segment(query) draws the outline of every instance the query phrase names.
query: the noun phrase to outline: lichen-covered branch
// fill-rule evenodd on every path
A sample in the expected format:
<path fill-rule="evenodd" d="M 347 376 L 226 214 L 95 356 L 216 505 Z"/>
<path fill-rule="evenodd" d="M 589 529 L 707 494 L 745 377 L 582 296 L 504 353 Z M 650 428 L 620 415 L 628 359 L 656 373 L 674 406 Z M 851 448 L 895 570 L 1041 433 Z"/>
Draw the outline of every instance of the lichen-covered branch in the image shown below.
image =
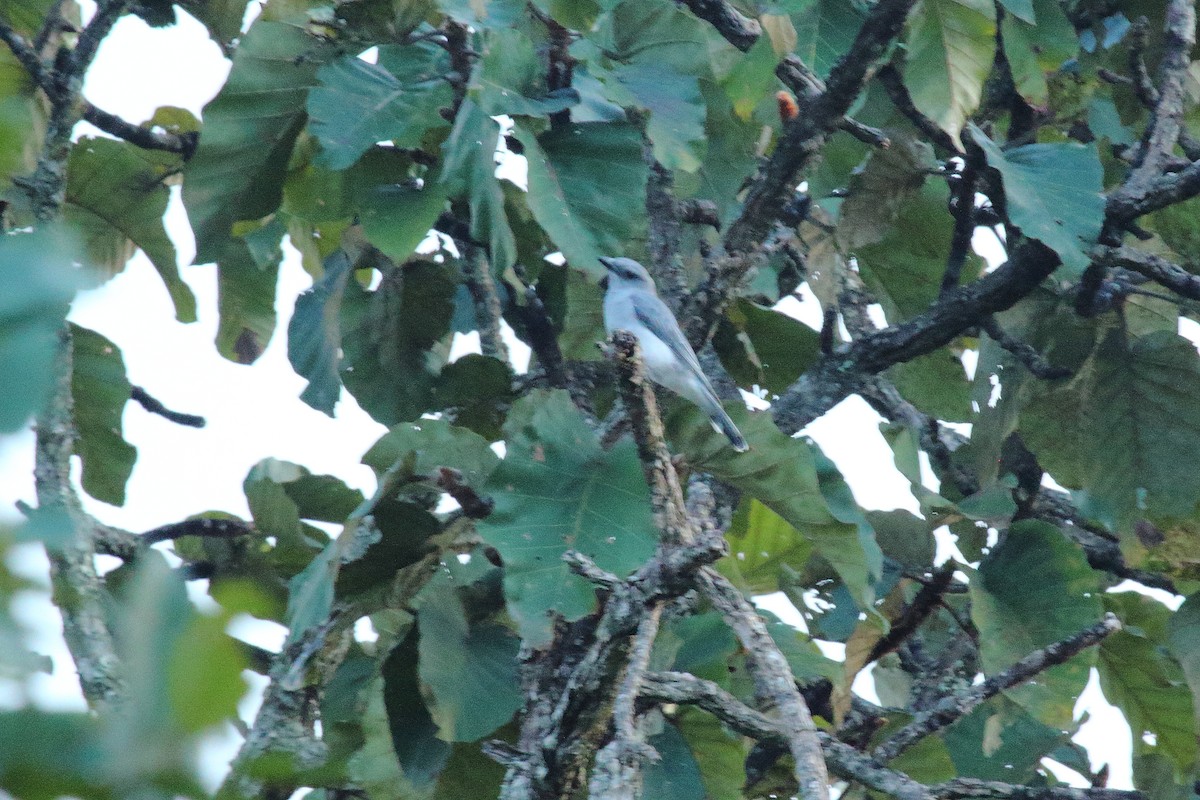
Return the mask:
<path fill-rule="evenodd" d="M 883 764 L 893 759 L 921 739 L 953 723 L 983 702 L 1004 690 L 1023 683 L 1051 666 L 1063 663 L 1084 649 L 1097 643 L 1122 627 L 1117 617 L 1110 612 L 1102 621 L 1067 638 L 1031 653 L 1007 669 L 990 677 L 960 695 L 945 697 L 931 709 L 920 714 L 911 722 L 876 748 L 871 755 Z"/>
<path fill-rule="evenodd" d="M 503 339 L 501 327 L 502 309 L 488 261 L 483 248 L 465 241 L 459 245 L 463 250 L 463 266 L 462 271 L 465 283 L 474 303 L 480 338 L 481 354 L 508 363 L 509 359 L 508 349 Z"/>

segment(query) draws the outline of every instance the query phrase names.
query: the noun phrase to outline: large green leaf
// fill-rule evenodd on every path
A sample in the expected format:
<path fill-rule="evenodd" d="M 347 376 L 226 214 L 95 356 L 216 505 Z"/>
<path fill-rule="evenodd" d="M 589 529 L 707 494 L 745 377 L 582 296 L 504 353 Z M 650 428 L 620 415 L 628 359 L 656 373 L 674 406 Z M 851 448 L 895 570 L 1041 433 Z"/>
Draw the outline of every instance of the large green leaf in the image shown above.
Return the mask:
<path fill-rule="evenodd" d="M 32 172 L 35 167 L 40 141 L 40 132 L 44 127 L 45 111 L 37 99 L 34 85 L 26 70 L 6 47 L 0 51 L 0 174 L 6 182 L 10 175 Z"/>
<path fill-rule="evenodd" d="M 505 425 L 507 456 L 492 474 L 488 486 L 496 507 L 491 515 L 477 524 L 480 535 L 499 551 L 505 566 L 505 589 L 510 613 L 516 619 L 523 638 L 533 646 L 548 643 L 552 627 L 549 611 L 571 622 L 591 612 L 595 606 L 594 586 L 569 571 L 561 555 L 572 548 L 594 559 L 601 568 L 622 575 L 635 570 L 653 551 L 657 537 L 651 518 L 648 491 L 632 441 L 626 440 L 606 452 L 564 391 L 535 391 L 515 403 Z"/>
<path fill-rule="evenodd" d="M 846 521 L 843 514 L 823 494 L 814 451 L 808 443 L 789 437 L 778 429 L 767 414 L 749 414 L 741 408 L 726 408 L 750 444 L 749 452 L 739 454 L 732 450 L 723 436 L 713 431 L 706 417 L 689 404 L 668 418 L 668 434 L 675 449 L 684 453 L 692 467 L 709 473 L 755 498 L 795 527 L 836 570 L 862 610 L 873 609 L 875 596 L 874 585 L 882 574 L 883 556 L 869 526 Z"/>
<path fill-rule="evenodd" d="M 849 195 L 841 205 L 838 216 L 837 238 L 840 246 L 849 251 L 882 241 L 891 230 L 897 217 L 936 169 L 932 146 L 897 131 L 892 137 L 892 145 L 887 149 L 871 151 L 863 165 L 850 174 L 848 189 Z"/>
<path fill-rule="evenodd" d="M 780 564 L 786 564 L 801 572 L 813 550 L 812 542 L 799 533 L 788 521 L 754 498 L 744 498 L 734 515 L 726 535 L 729 542 L 730 554 L 717 562 L 717 568 L 731 579 L 744 591 L 756 594 L 767 594 L 779 590 Z"/>
<path fill-rule="evenodd" d="M 452 103 L 452 89 L 442 76 L 449 67 L 447 51 L 432 45 L 411 45 L 393 56 L 410 70 L 403 81 L 380 65 L 369 63 L 355 56 L 344 56 L 320 68 L 315 75 L 320 84 L 308 94 L 309 129 L 323 145 L 317 161 L 333 169 L 347 169 L 375 142 L 390 141 L 397 147 L 418 147 L 429 129 L 447 125 L 438 110 Z"/>
<path fill-rule="evenodd" d="M 610 16 L 603 19 L 596 34 L 596 40 L 610 57 L 625 63 L 657 64 L 684 74 L 699 75 L 709 70 L 709 40 L 705 23 L 667 0 L 623 0 L 615 5 Z"/>
<path fill-rule="evenodd" d="M 505 193 L 496 174 L 496 153 L 500 132 L 500 125 L 474 103 L 468 100 L 460 107 L 453 130 L 444 145 L 445 159 L 441 178 L 445 191 L 458 195 L 466 195 L 470 208 L 470 232 L 474 241 L 487 244 L 493 272 L 500 274 L 515 263 L 518 257 L 517 244 L 505 210 Z"/>
<path fill-rule="evenodd" d="M 197 152 L 186 166 L 183 195 L 197 242 L 197 264 L 221 259 L 235 222 L 262 218 L 278 208 L 285 169 L 296 137 L 305 121 L 305 103 L 309 88 L 315 84 L 317 68 L 332 54 L 332 47 L 297 25 L 259 18 L 238 44 L 230 77 L 218 96 L 204 108 L 204 123 Z"/>
<path fill-rule="evenodd" d="M 348 282 L 342 306 L 342 347 L 344 356 L 341 367 L 342 382 L 363 408 L 375 419 L 386 426 L 414 419 L 433 407 L 432 390 L 445 357 L 444 353 L 429 349 L 448 334 L 453 308 L 452 300 L 458 276 L 446 265 L 420 261 L 412 261 L 387 272 L 376 290 L 368 292 L 352 281 Z"/>
<path fill-rule="evenodd" d="M 649 738 L 648 743 L 661 757 L 643 766 L 643 786 L 644 796 L 664 800 L 704 800 L 708 797 L 698 762 L 688 743 L 675 726 L 663 721 L 661 731 Z"/>
<path fill-rule="evenodd" d="M 865 16 L 861 6 L 839 0 L 815 0 L 811 2 L 800 3 L 801 9 L 792 17 L 797 36 L 796 55 L 808 66 L 822 77 L 827 77 L 832 66 L 847 53 Z"/>
<path fill-rule="evenodd" d="M 137 458 L 137 450 L 124 439 L 122 432 L 122 416 L 126 402 L 130 399 L 132 388 L 127 378 L 121 350 L 111 341 L 95 331 L 72 325 L 73 358 L 72 393 L 74 400 L 74 418 L 78 434 L 74 448 L 82 462 L 82 485 L 89 495 L 112 505 L 124 505 L 125 487 Z"/>
<path fill-rule="evenodd" d="M 1099 235 L 1104 216 L 1103 170 L 1094 144 L 1084 145 L 1076 143 L 1033 144 L 1003 151 L 977 127 L 971 126 L 972 136 L 985 153 L 989 164 L 1002 175 L 1009 219 L 1027 236 L 1037 239 L 1057 253 L 1065 266 L 1078 274 L 1091 262 L 1086 252 Z"/>
<path fill-rule="evenodd" d="M 340 311 L 342 298 L 351 273 L 350 261 L 344 250 L 338 249 L 325 262 L 323 276 L 297 298 L 294 312 L 288 326 L 288 358 L 295 372 L 309 381 L 300 398 L 313 408 L 332 416 L 341 391 L 341 380 L 338 372 L 341 338 Z"/>
<path fill-rule="evenodd" d="M 422 420 L 418 423 L 401 423 L 395 426 L 372 446 L 362 458 L 379 476 L 400 462 L 414 476 L 433 476 L 438 467 L 445 466 L 461 471 L 465 483 L 480 491 L 499 462 L 486 440 L 472 431 L 451 425 L 447 420 Z"/>
<path fill-rule="evenodd" d="M 876 244 L 859 248 L 856 252 L 864 280 L 884 308 L 890 322 L 918 314 L 938 298 L 951 242 L 952 226 L 945 214 L 948 190 L 943 180 L 927 183 L 901 206 L 894 223 L 884 238 Z M 964 268 L 964 281 L 976 274 L 982 264 L 980 257 L 971 252 Z"/>
<path fill-rule="evenodd" d="M 533 43 L 525 33 L 516 28 L 496 28 L 488 31 L 483 40 L 483 53 L 473 74 L 469 91 L 481 109 L 489 116 L 503 115 L 543 117 L 566 109 L 578 102 L 578 93 L 572 89 L 548 92 L 544 74 L 545 68 L 535 52 Z"/>
<path fill-rule="evenodd" d="M 973 414 L 970 399 L 970 387 L 961 358 L 950 350 L 942 349 L 892 367 L 888 373 L 903 397 L 925 412 L 941 420 L 956 422 L 965 422 L 970 420 Z"/>
<path fill-rule="evenodd" d="M 1121 533 L 1130 534 L 1137 518 L 1190 517 L 1200 494 L 1200 472 L 1192 455 L 1200 445 L 1200 411 L 1194 399 L 1200 394 L 1200 358 L 1191 342 L 1167 330 L 1130 341 L 1118 328 L 1110 330 L 1091 358 L 1070 385 L 1046 391 L 1033 399 L 1023 410 L 1020 423 L 1022 437 L 1041 463 L 1062 485 L 1087 493 L 1080 498 L 1083 510 Z"/>
<path fill-rule="evenodd" d="M 1200 594 L 1192 594 L 1172 616 L 1169 623 L 1168 639 L 1170 650 L 1181 666 L 1187 683 L 1191 690 L 1194 706 L 1194 731 L 1200 734 Z"/>
<path fill-rule="evenodd" d="M 601 270 L 597 257 L 622 255 L 623 247 L 644 220 L 644 193 L 647 171 L 642 152 L 642 139 L 636 128 L 626 123 L 587 123 L 556 127 L 539 136 L 519 122 L 513 132 L 524 147 L 528 165 L 528 202 L 534 216 L 560 249 L 571 266 L 598 274 Z"/>
<path fill-rule="evenodd" d="M 1026 101 L 1035 106 L 1045 106 L 1050 98 L 1046 74 L 1056 72 L 1065 62 L 1078 54 L 1078 41 L 1074 28 L 1060 4 L 1052 0 L 1009 0 L 1006 7 L 1016 1 L 1028 9 L 1029 14 L 1006 14 L 1001 23 L 1004 52 L 1010 66 L 1017 90 Z"/>
<path fill-rule="evenodd" d="M 498 359 L 477 354 L 468 354 L 447 365 L 440 374 L 433 391 L 436 406 L 451 414 L 456 425 L 476 432 L 490 440 L 500 439 L 500 428 L 506 410 L 516 397 L 513 388 L 514 375 L 510 365 Z"/>
<path fill-rule="evenodd" d="M 1122 711 L 1132 730 L 1134 751 L 1139 753 L 1153 750 L 1168 755 L 1181 771 L 1189 771 L 1196 760 L 1196 730 L 1192 710 L 1192 698 L 1178 664 L 1165 653 L 1171 610 L 1157 601 L 1134 592 L 1104 595 L 1105 606 L 1122 620 L 1122 628 L 1105 639 L 1100 646 L 1098 668 L 1101 686 L 1107 700 Z M 1146 745 L 1146 734 L 1153 735 L 1156 744 L 1153 749 Z"/>
<path fill-rule="evenodd" d="M 445 566 L 418 597 L 420 676 L 432 695 L 431 715 L 438 726 L 438 738 L 453 742 L 475 741 L 491 733 L 511 719 L 522 703 L 517 657 L 520 644 L 518 638 L 495 618 L 469 619 L 468 612 L 473 610 L 465 603 L 462 594 L 469 586 L 464 572 L 479 569 L 473 564 L 462 566 L 456 562 Z M 471 558 L 490 566 L 480 553 Z"/>
<path fill-rule="evenodd" d="M 774 394 L 780 394 L 798 378 L 801 373 L 816 361 L 819 353 L 819 334 L 793 317 L 758 305 L 742 297 L 729 307 L 712 342 L 723 364 L 740 386 L 750 387 L 756 384 Z"/>
<path fill-rule="evenodd" d="M 127 260 L 126 240 L 142 249 L 156 269 L 170 294 L 178 321 L 193 322 L 196 318 L 196 303 L 190 288 L 180 279 L 175 249 L 162 224 L 170 193 L 164 180 L 183 163 L 178 157 L 136 147 L 127 143 L 105 138 L 83 137 L 72 148 L 67 167 L 66 218 L 81 230 L 93 266 L 102 267 L 114 274 L 122 270 Z M 105 257 L 115 250 L 119 258 Z"/>
<path fill-rule="evenodd" d="M 54 375 L 52 365 L 69 303 L 80 281 L 71 265 L 75 256 L 72 238 L 63 231 L 47 228 L 30 233 L 0 235 L 0 374 L 22 376 L 20 380 L 10 381 L 0 396 L 0 432 L 14 431 L 24 426 L 33 412 L 38 411 L 51 389 Z"/>
<path fill-rule="evenodd" d="M 607 80 L 608 95 L 616 103 L 627 108 L 642 108 L 649 112 L 645 131 L 652 145 L 655 159 L 666 168 L 694 172 L 700 167 L 706 147 L 704 128 L 706 109 L 697 78 L 658 63 L 639 60 L 634 63 L 618 67 Z"/>
<path fill-rule="evenodd" d="M 1024 521 L 1011 526 L 1001 544 L 985 557 L 970 584 L 971 616 L 980 632 L 980 650 L 983 668 L 988 675 L 999 673 L 1033 651 L 1074 634 L 1098 621 L 1103 611 L 1097 591 L 1096 577 L 1082 553 L 1056 527 L 1040 521 Z M 1036 680 L 1007 690 L 1008 696 L 1043 723 L 1066 730 L 1072 724 L 1074 704 L 1087 682 L 1091 665 L 1095 662 L 1095 650 L 1087 650 L 1067 662 L 1042 672 Z"/>
<path fill-rule="evenodd" d="M 945 743 L 960 777 L 1009 782 L 1027 782 L 1033 777 L 1041 759 L 1069 740 L 1069 734 L 1041 723 L 1003 695 L 999 695 L 960 719 L 940 736 Z"/>
<path fill-rule="evenodd" d="M 276 321 L 275 302 L 279 265 L 282 258 L 281 239 L 285 229 L 277 218 L 268 224 L 227 240 L 217 266 L 217 278 L 219 323 L 216 339 L 217 350 L 224 357 L 237 363 L 248 364 L 257 360 L 267 346 L 274 333 Z"/>
<path fill-rule="evenodd" d="M 924 0 L 911 14 L 907 39 L 908 52 L 904 80 L 916 107 L 957 141 L 966 121 L 979 105 L 984 82 L 993 64 L 996 28 L 994 6 L 984 0 Z"/>
<path fill-rule="evenodd" d="M 386 658 L 382 668 L 382 681 L 368 689 L 368 702 L 364 722 L 365 746 L 351 758 L 349 771 L 354 778 L 372 791 L 372 796 L 387 798 L 412 796 L 409 787 L 421 791 L 431 786 L 443 768 L 450 754 L 450 745 L 436 737 L 436 728 L 423 701 L 417 675 L 417 641 L 414 632 L 397 645 Z"/>

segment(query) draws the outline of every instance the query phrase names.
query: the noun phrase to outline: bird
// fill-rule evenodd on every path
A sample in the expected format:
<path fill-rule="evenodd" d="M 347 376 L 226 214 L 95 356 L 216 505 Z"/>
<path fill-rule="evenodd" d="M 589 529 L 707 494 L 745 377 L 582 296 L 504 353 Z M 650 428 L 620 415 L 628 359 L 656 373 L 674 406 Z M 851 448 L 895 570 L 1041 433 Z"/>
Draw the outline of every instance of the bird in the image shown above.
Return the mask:
<path fill-rule="evenodd" d="M 606 332 L 610 335 L 616 330 L 623 329 L 633 334 L 638 340 L 646 373 L 651 380 L 692 402 L 708 415 L 714 430 L 724 435 L 737 452 L 746 452 L 750 446 L 723 408 L 672 312 L 659 297 L 654 283 L 644 266 L 632 259 L 623 257 L 599 257 L 599 261 L 607 269 L 608 277 L 603 309 Z"/>

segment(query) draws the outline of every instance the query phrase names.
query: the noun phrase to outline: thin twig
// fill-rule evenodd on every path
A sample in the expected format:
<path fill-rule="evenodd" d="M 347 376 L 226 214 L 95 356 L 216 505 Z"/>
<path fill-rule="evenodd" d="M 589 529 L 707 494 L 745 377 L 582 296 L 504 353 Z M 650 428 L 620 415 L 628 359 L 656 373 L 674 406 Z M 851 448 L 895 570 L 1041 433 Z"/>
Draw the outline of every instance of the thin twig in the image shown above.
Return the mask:
<path fill-rule="evenodd" d="M 918 715 L 915 719 L 876 748 L 871 755 L 878 761 L 886 764 L 921 739 L 953 723 L 982 703 L 1004 690 L 1025 682 L 1048 668 L 1065 662 L 1084 649 L 1097 643 L 1120 628 L 1121 624 L 1115 615 L 1108 613 L 1103 620 L 1071 636 L 1029 654 L 1005 670 L 972 687 L 962 695 L 945 697 L 931 709 Z"/>
<path fill-rule="evenodd" d="M 967 147 L 963 168 L 953 186 L 951 197 L 951 212 L 954 222 L 950 248 L 939 294 L 943 297 L 959 285 L 962 270 L 971 252 L 971 242 L 975 227 L 975 201 L 976 187 L 980 172 L 985 163 L 984 155 L 979 147 L 973 145 Z"/>
<path fill-rule="evenodd" d="M 206 423 L 205 419 L 201 416 L 177 412 L 167 408 L 163 403 L 152 396 L 141 386 L 132 386 L 131 398 L 150 413 L 155 414 L 177 424 L 188 427 L 201 428 L 205 427 Z"/>
<path fill-rule="evenodd" d="M 981 320 L 980 328 L 1003 349 L 1012 355 L 1035 376 L 1044 380 L 1059 380 L 1072 376 L 1071 370 L 1051 364 L 1031 345 L 1011 335 L 1003 329 L 993 315 L 988 315 Z"/>

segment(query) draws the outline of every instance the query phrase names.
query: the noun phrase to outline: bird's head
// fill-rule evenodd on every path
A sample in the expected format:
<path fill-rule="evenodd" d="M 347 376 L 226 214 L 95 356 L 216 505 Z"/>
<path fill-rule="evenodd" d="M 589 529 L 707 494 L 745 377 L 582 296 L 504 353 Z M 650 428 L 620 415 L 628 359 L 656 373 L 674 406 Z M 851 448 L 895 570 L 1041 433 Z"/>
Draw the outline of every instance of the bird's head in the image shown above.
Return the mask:
<path fill-rule="evenodd" d="M 618 286 L 642 288 L 654 293 L 655 289 L 653 281 L 646 269 L 635 260 L 623 257 L 599 257 L 599 261 L 607 269 L 609 286 Z"/>

